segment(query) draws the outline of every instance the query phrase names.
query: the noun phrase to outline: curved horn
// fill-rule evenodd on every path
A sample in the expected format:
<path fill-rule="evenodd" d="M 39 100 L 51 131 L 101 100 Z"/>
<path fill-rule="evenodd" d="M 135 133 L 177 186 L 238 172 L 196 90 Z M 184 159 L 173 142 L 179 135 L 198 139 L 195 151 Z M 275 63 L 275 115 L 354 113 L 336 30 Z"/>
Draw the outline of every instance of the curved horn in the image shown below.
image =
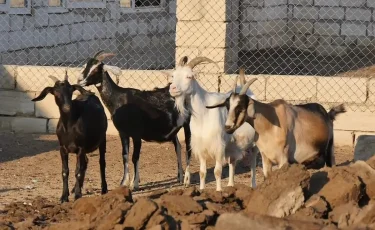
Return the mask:
<path fill-rule="evenodd" d="M 257 79 L 258 78 L 254 78 L 250 80 L 242 87 L 240 94 L 239 92 L 239 95 L 241 95 L 245 94 L 250 85 L 256 81 Z"/>
<path fill-rule="evenodd" d="M 48 77 L 55 82 L 58 81 L 60 80 L 58 79 L 54 76 L 53 75 L 49 75 Z"/>
<path fill-rule="evenodd" d="M 104 50 L 101 50 L 99 51 L 95 54 L 93 58 L 96 59 L 100 54 L 104 52 Z"/>
<path fill-rule="evenodd" d="M 204 57 L 197 57 L 193 59 L 187 64 L 192 70 L 196 65 L 197 65 L 201 63 L 207 61 L 205 62 L 214 63 L 214 61 L 208 58 Z"/>
<path fill-rule="evenodd" d="M 69 75 L 68 77 L 67 70 L 66 68 L 65 74 L 64 81 L 68 81 Z"/>
<path fill-rule="evenodd" d="M 101 61 L 102 61 L 106 58 L 115 56 L 117 54 L 111 53 L 103 53 L 96 57 L 96 60 Z"/>
<path fill-rule="evenodd" d="M 236 93 L 236 89 L 238 80 L 238 75 L 237 75 L 234 82 L 233 93 Z"/>
<path fill-rule="evenodd" d="M 187 56 L 183 56 L 180 60 L 178 64 L 179 66 L 183 66 L 187 64 L 186 63 L 188 62 L 188 57 Z"/>
<path fill-rule="evenodd" d="M 240 84 L 242 87 L 246 84 L 245 75 L 245 70 L 242 66 L 239 71 L 240 79 Z"/>

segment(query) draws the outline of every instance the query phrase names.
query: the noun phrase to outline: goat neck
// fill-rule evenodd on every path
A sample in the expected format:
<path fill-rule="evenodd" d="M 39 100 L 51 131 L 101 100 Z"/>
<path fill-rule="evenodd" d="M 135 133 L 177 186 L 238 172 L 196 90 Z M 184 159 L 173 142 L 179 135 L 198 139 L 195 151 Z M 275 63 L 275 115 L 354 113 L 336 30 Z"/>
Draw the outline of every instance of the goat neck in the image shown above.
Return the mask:
<path fill-rule="evenodd" d="M 119 87 L 112 79 L 109 75 L 107 71 L 106 70 L 103 74 L 102 82 L 99 86 L 95 86 L 99 92 L 104 103 L 112 115 L 118 107 L 115 103 L 119 101 L 118 97 L 116 100 L 116 92 Z"/>
<path fill-rule="evenodd" d="M 277 115 L 279 108 L 276 107 L 282 103 L 274 104 L 268 104 L 253 100 L 254 104 L 255 114 L 254 113 L 254 118 L 248 116 L 246 120 L 249 124 L 253 126 L 253 127 L 259 135 L 260 134 L 268 130 L 272 129 L 272 127 L 276 126 L 280 127 L 280 121 L 278 115 Z"/>
<path fill-rule="evenodd" d="M 190 106 L 192 116 L 196 117 L 198 116 L 202 116 L 208 111 L 205 106 L 205 101 L 208 94 L 208 92 L 201 87 L 197 81 L 193 81 L 192 84 L 193 90 L 192 92 L 186 99 L 187 104 L 189 104 L 189 108 Z"/>

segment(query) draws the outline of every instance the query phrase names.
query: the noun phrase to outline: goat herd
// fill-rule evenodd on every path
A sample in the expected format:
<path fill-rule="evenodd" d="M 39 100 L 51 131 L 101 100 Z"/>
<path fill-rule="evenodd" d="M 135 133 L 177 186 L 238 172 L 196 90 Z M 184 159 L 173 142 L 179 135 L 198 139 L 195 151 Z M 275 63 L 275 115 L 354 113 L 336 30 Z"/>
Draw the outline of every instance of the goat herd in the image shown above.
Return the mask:
<path fill-rule="evenodd" d="M 212 157 L 216 162 L 214 170 L 217 191 L 222 191 L 221 178 L 223 161 L 229 162 L 229 179 L 228 186 L 233 186 L 236 162 L 246 155 L 251 157 L 252 188 L 256 186 L 255 180 L 256 158 L 259 151 L 262 158 L 263 172 L 266 179 L 269 174 L 273 163 L 280 166 L 291 163 L 300 163 L 309 168 L 319 168 L 326 165 L 330 167 L 335 164 L 333 140 L 333 122 L 337 114 L 346 112 L 342 104 L 327 112 L 322 105 L 315 103 L 292 105 L 280 99 L 269 103 L 258 102 L 249 87 L 257 78 L 246 81 L 244 70 L 240 69 L 240 86 L 237 86 L 238 76 L 236 77 L 232 91 L 227 93 L 208 92 L 201 87 L 195 77 L 194 67 L 203 62 L 214 63 L 210 59 L 203 57 L 194 58 L 189 62 L 186 56 L 181 59 L 174 71 L 163 73 L 173 78 L 172 83 L 162 88 L 146 91 L 118 86 L 111 78 L 109 74 L 121 75 L 121 68 L 104 64 L 105 59 L 115 55 L 101 51 L 88 60 L 76 84 L 70 85 L 67 73 L 63 82 L 50 75 L 55 82 L 54 87 L 46 87 L 33 101 L 42 101 L 49 92 L 53 95 L 60 112 L 56 133 L 59 141 L 62 166 L 63 190 L 60 202 L 67 202 L 69 194 L 68 181 L 69 172 L 68 161 L 68 153 L 77 153 L 77 161 L 75 173 L 76 183 L 72 191 L 77 199 L 82 196 L 82 188 L 88 161 L 86 154 L 94 151 L 99 148 L 100 156 L 101 194 L 108 192 L 105 176 L 106 160 L 105 162 L 107 119 L 103 106 L 95 94 L 84 89 L 85 86 L 95 85 L 99 92 L 102 100 L 109 111 L 113 122 L 121 137 L 124 172 L 121 184 L 136 190 L 139 188 L 139 160 L 142 141 L 173 142 L 177 158 L 178 171 L 177 179 L 187 187 L 190 183 L 190 165 L 191 151 L 200 161 L 200 189 L 204 189 L 207 169 L 206 160 Z M 181 157 L 181 145 L 176 135 L 182 126 L 184 128 L 186 147 L 186 168 L 184 174 Z M 131 181 L 129 174 L 129 147 L 130 137 L 132 138 L 134 150 L 132 157 L 135 172 Z M 73 93 L 77 89 L 81 94 L 72 100 Z"/>

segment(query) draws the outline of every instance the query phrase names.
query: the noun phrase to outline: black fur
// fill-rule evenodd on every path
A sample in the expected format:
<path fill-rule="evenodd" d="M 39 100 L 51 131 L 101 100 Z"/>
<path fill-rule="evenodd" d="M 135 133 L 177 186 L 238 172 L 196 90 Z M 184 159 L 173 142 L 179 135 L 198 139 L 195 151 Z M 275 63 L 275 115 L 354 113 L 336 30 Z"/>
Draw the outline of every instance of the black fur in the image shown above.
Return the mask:
<path fill-rule="evenodd" d="M 146 91 L 130 88 L 122 88 L 117 85 L 103 68 L 104 64 L 102 63 L 95 68 L 88 76 L 90 70 L 96 62 L 93 58 L 89 60 L 83 73 L 85 86 L 100 84 L 97 88 L 105 105 L 111 113 L 113 122 L 120 135 L 122 143 L 123 151 L 124 176 L 121 183 L 124 184 L 126 167 L 129 153 L 129 137 L 133 139 L 134 149 L 132 160 L 135 167 L 138 164 L 141 146 L 141 140 L 153 142 L 173 142 L 178 160 L 178 170 L 177 179 L 181 184 L 183 181 L 183 173 L 181 159 L 181 146 L 176 133 L 184 126 L 185 137 L 187 165 L 190 164 L 191 151 L 190 144 L 190 132 L 189 121 L 190 117 L 187 118 L 183 126 L 177 126 L 177 121 L 179 113 L 175 107 L 174 99 L 169 95 L 169 84 L 162 88 L 155 88 L 154 90 Z M 134 166 L 134 180 L 139 179 L 139 173 Z"/>
<path fill-rule="evenodd" d="M 43 100 L 48 93 L 53 94 L 60 111 L 60 117 L 57 126 L 56 132 L 60 146 L 60 153 L 62 161 L 63 193 L 62 191 L 61 202 L 68 202 L 69 191 L 68 184 L 69 169 L 68 164 L 68 154 L 73 153 L 77 154 L 77 161 L 75 174 L 76 178 L 76 183 L 72 191 L 75 193 L 75 199 L 79 199 L 82 195 L 81 189 L 82 189 L 88 162 L 86 154 L 94 151 L 99 148 L 100 156 L 100 166 L 102 194 L 107 193 L 107 185 L 105 177 L 105 164 L 107 118 L 103 107 L 98 97 L 91 93 L 85 90 L 80 85 L 70 85 L 67 80 L 64 81 L 57 81 L 53 87 L 46 87 L 37 98 L 35 98 L 31 101 L 38 101 Z M 79 95 L 75 100 L 71 100 L 74 90 L 80 91 L 82 95 Z"/>

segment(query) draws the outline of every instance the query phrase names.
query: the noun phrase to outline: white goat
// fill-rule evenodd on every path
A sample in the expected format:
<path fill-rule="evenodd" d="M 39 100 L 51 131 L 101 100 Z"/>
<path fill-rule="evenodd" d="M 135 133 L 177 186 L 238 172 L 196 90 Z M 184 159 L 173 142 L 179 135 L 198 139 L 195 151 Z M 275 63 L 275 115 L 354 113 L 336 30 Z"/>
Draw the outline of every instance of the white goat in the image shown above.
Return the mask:
<path fill-rule="evenodd" d="M 216 191 L 222 191 L 221 183 L 222 167 L 224 159 L 228 161 L 229 165 L 229 179 L 228 186 L 234 186 L 234 174 L 236 161 L 242 158 L 247 151 L 251 155 L 252 187 L 256 186 L 255 180 L 256 156 L 257 154 L 253 152 L 253 147 L 255 131 L 250 125 L 246 123 L 238 129 L 232 135 L 225 132 L 224 126 L 228 112 L 226 108 L 220 108 L 211 110 L 206 108 L 206 104 L 214 104 L 230 96 L 231 92 L 225 93 L 220 93 L 208 92 L 201 87 L 195 78 L 196 74 L 193 72 L 193 68 L 197 65 L 203 62 L 213 63 L 213 61 L 204 57 L 198 57 L 193 59 L 187 64 L 187 58 L 186 56 L 181 59 L 179 64 L 172 73 L 166 73 L 173 78 L 169 92 L 175 99 L 176 106 L 182 115 L 191 112 L 191 119 L 190 123 L 191 133 L 191 143 L 192 153 L 199 158 L 200 164 L 200 190 L 204 189 L 206 176 L 206 160 L 210 157 L 216 160 L 214 172 L 216 180 Z M 246 94 L 255 99 L 254 94 L 249 89 Z M 190 173 L 187 168 L 185 178 L 190 178 Z M 185 180 L 188 186 L 190 180 Z M 237 78 L 234 87 L 237 85 Z M 245 80 L 241 80 L 242 85 Z"/>

